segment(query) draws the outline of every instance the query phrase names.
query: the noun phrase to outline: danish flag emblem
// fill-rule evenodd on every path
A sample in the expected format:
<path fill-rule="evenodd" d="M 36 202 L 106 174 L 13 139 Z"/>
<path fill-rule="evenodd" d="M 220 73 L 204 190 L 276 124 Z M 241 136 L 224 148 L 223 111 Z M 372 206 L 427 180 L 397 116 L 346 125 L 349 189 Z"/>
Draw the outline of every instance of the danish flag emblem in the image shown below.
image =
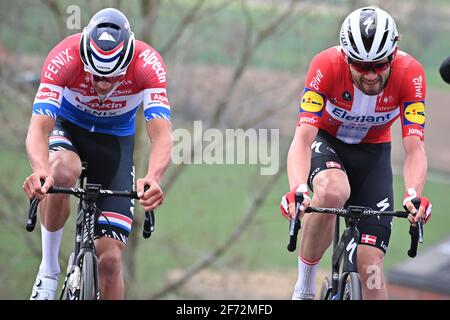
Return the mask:
<path fill-rule="evenodd" d="M 377 237 L 372 235 L 364 234 L 362 234 L 361 238 L 361 242 L 364 243 L 374 245 L 376 244 Z"/>
<path fill-rule="evenodd" d="M 336 168 L 341 169 L 341 165 L 339 163 L 332 161 L 327 161 L 326 164 L 327 168 Z"/>

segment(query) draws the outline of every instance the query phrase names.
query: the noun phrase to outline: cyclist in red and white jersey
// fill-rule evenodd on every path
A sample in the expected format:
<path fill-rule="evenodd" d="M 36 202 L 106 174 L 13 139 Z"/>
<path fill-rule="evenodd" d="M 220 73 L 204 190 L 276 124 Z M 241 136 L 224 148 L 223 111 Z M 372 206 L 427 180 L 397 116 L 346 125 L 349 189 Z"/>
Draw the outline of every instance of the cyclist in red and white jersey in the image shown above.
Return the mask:
<path fill-rule="evenodd" d="M 158 52 L 146 43 L 136 40 L 125 15 L 116 9 L 108 8 L 96 12 L 83 32 L 65 38 L 50 51 L 42 69 L 41 82 L 34 101 L 33 110 L 26 141 L 26 146 L 32 172 L 22 185 L 28 197 L 42 198 L 40 210 L 42 238 L 42 259 L 30 299 L 54 299 L 60 267 L 58 257 L 63 227 L 69 215 L 69 197 L 65 195 L 45 195 L 50 186 L 73 187 L 81 173 L 81 161 L 88 162 L 87 174 L 88 182 L 102 184 L 103 188 L 117 190 L 135 190 L 135 183 L 141 204 L 146 211 L 154 209 L 162 203 L 164 197 L 160 184 L 170 160 L 172 147 L 171 134 L 171 113 L 166 90 L 167 76 L 164 62 Z M 133 222 L 134 202 L 124 198 L 108 198 L 99 201 L 98 206 L 102 213 L 95 225 L 95 247 L 99 259 L 100 299 L 122 299 L 124 295 L 124 285 L 121 267 L 121 259 Z M 136 113 L 142 103 L 144 112 L 147 132 L 152 143 L 146 175 L 135 181 L 133 158 Z M 144 185 L 150 188 L 144 192 Z M 45 181 L 41 187 L 41 180 Z"/>
<path fill-rule="evenodd" d="M 291 191 L 283 196 L 280 208 L 283 215 L 289 219 L 295 216 L 294 202 L 296 190 L 305 194 L 301 208 L 303 219 L 298 265 L 298 277 L 292 299 L 312 299 L 315 295 L 315 274 L 323 254 L 332 242 L 335 216 L 316 214 L 304 214 L 304 209 L 310 205 L 317 207 L 343 207 L 350 204 L 372 207 L 377 210 L 393 210 L 393 182 L 390 158 L 391 144 L 390 128 L 394 121 L 400 118 L 402 129 L 404 152 L 404 183 L 406 191 L 403 206 L 412 213 L 409 217 L 411 224 L 421 220 L 427 221 L 431 215 L 431 202 L 422 195 L 426 178 L 427 162 L 424 145 L 425 106 L 426 84 L 423 66 L 410 55 L 398 49 L 397 44 L 399 38 L 394 19 L 379 7 L 364 7 L 351 12 L 344 21 L 340 33 L 340 46 L 332 47 L 317 54 L 310 64 L 301 101 L 298 123 L 288 156 L 288 177 Z M 389 244 L 392 217 L 371 217 L 360 221 L 358 225 L 360 236 L 357 254 L 357 262 L 365 299 L 384 299 L 388 297 L 384 282 L 383 261 Z M 410 201 L 415 198 L 421 199 L 420 209 L 416 210 Z M 313 192 L 312 201 L 308 195 L 308 186 Z M 347 250 L 354 251 L 357 246 L 348 246 Z M 370 280 L 376 271 L 377 281 Z"/>

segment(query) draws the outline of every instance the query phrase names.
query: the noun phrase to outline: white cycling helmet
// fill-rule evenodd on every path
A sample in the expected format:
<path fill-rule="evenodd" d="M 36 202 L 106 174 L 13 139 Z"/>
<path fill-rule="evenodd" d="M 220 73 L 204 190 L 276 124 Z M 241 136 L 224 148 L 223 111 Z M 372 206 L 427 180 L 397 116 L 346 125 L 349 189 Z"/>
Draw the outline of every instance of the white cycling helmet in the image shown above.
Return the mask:
<path fill-rule="evenodd" d="M 80 42 L 80 56 L 85 70 L 95 75 L 100 76 L 112 77 L 125 74 L 127 68 L 133 57 L 135 46 L 135 39 L 126 16 L 118 10 L 113 8 L 106 8 L 96 13 L 91 19 L 88 25 L 84 28 Z"/>
<path fill-rule="evenodd" d="M 390 56 L 395 50 L 397 46 L 398 34 L 395 22 L 389 14 L 380 8 L 374 7 L 365 7 L 352 11 L 343 22 L 340 33 L 340 43 L 343 50 L 348 57 L 354 60 L 366 62 L 378 61 Z"/>

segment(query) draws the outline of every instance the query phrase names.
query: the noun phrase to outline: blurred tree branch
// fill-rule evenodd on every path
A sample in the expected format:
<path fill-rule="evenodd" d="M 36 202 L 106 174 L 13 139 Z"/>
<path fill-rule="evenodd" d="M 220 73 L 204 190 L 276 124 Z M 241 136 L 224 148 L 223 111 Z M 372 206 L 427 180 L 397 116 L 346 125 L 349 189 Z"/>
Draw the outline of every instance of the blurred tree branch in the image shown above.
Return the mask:
<path fill-rule="evenodd" d="M 224 1 L 216 6 L 202 10 L 206 0 L 198 0 L 180 17 L 180 21 L 169 39 L 159 52 L 162 55 L 172 49 L 175 44 L 179 41 L 181 37 L 189 28 L 188 26 L 209 15 L 215 14 L 230 4 L 230 1 Z M 143 23 L 140 30 L 142 36 L 142 40 L 151 44 L 153 39 L 154 31 L 154 27 L 159 17 L 160 10 L 162 5 L 161 0 L 140 0 Z M 124 255 L 124 273 L 126 277 L 126 281 L 132 284 L 135 279 L 135 257 L 140 233 L 135 231 L 131 233 L 128 243 L 128 247 Z M 147 154 L 148 146 L 148 139 L 145 127 L 145 122 L 141 114 L 137 117 L 136 134 L 137 139 L 136 142 L 135 151 L 137 155 Z M 147 165 L 148 158 L 140 156 L 136 163 L 137 173 L 145 173 Z M 142 224 L 142 214 L 135 214 L 133 229 L 140 229 Z M 137 204 L 136 208 L 137 212 L 141 212 L 141 208 Z M 180 170 L 178 166 L 174 171 Z M 168 191 L 163 187 L 166 193 Z"/>
<path fill-rule="evenodd" d="M 180 277 L 149 297 L 150 300 L 162 298 L 169 293 L 179 288 L 183 285 L 193 276 L 210 265 L 226 252 L 231 246 L 237 242 L 250 225 L 259 209 L 279 178 L 286 171 L 286 161 L 282 161 L 283 164 L 275 175 L 271 176 L 262 187 L 257 190 L 255 195 L 246 211 L 243 214 L 243 219 L 229 235 L 225 241 L 205 257 L 197 261 L 190 267 L 186 269 Z"/>
<path fill-rule="evenodd" d="M 55 0 L 40 0 L 41 2 L 49 8 L 53 15 L 59 27 L 58 29 L 59 35 L 62 39 L 67 33 L 67 28 L 65 22 L 65 11 L 61 9 L 57 1 Z"/>
<path fill-rule="evenodd" d="M 244 17 L 246 25 L 244 38 L 242 46 L 242 50 L 237 63 L 229 80 L 227 86 L 215 107 L 213 114 L 208 123 L 204 127 L 205 129 L 219 125 L 223 114 L 229 105 L 233 94 L 244 72 L 256 50 L 261 44 L 271 36 L 286 22 L 288 17 L 294 14 L 296 8 L 301 1 L 295 0 L 291 0 L 281 13 L 268 23 L 267 26 L 258 32 L 256 32 L 247 4 L 247 1 L 241 0 L 241 5 L 242 13 Z M 164 187 L 165 192 L 168 192 L 183 170 L 185 164 L 180 164 L 173 169 L 171 174 L 166 180 Z M 191 149 L 191 159 L 194 153 L 198 148 L 195 147 Z M 194 141 L 194 145 L 201 143 L 201 141 Z"/>

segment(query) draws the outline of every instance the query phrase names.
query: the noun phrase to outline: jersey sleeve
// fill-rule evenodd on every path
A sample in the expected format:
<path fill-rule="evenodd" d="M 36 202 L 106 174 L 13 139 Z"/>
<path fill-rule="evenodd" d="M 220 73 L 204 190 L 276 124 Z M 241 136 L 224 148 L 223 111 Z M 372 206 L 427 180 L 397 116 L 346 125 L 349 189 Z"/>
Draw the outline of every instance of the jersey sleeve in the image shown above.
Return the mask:
<path fill-rule="evenodd" d="M 41 74 L 40 84 L 33 103 L 33 115 L 46 115 L 56 119 L 60 108 L 64 89 L 71 75 L 73 75 L 76 69 L 77 58 L 77 53 L 75 48 L 72 44 L 77 40 L 72 36 L 63 40 L 50 51 L 44 63 Z"/>
<path fill-rule="evenodd" d="M 405 77 L 403 82 L 403 95 L 401 103 L 401 114 L 402 134 L 403 138 L 410 136 L 418 136 L 423 141 L 424 139 L 425 113 L 426 82 L 424 69 L 418 61 L 413 60 L 410 66 L 406 70 Z"/>
<path fill-rule="evenodd" d="M 171 110 L 166 88 L 167 78 L 166 68 L 163 59 L 158 52 L 149 46 L 147 44 L 138 56 L 135 71 L 136 81 L 142 86 L 144 115 L 147 122 L 156 119 L 162 119 L 171 120 Z"/>
<path fill-rule="evenodd" d="M 328 56 L 325 52 L 323 52 L 316 55 L 312 60 L 305 79 L 305 87 L 300 101 L 300 105 L 297 125 L 307 124 L 312 125 L 318 128 L 321 128 L 321 118 L 323 110 L 326 104 L 326 93 L 328 90 L 328 83 L 330 78 L 332 78 L 332 69 L 330 60 Z"/>

